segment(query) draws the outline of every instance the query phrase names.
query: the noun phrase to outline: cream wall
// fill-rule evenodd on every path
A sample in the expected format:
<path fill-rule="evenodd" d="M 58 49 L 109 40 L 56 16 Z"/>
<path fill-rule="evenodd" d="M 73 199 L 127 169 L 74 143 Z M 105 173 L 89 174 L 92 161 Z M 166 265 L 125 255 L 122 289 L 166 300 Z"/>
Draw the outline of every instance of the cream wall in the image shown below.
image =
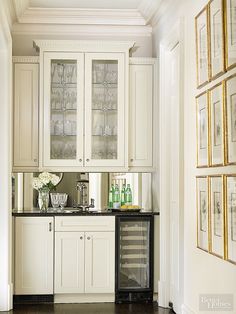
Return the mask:
<path fill-rule="evenodd" d="M 39 55 L 33 47 L 33 40 L 38 39 L 50 39 L 87 40 L 106 40 L 129 41 L 135 41 L 136 50 L 133 53 L 133 57 L 152 57 L 152 37 L 147 35 L 143 36 L 133 35 L 127 35 L 117 36 L 116 34 L 113 36 L 106 36 L 97 34 L 92 36 L 91 34 L 86 36 L 78 35 L 69 35 L 67 36 L 38 34 L 32 35 L 23 34 L 23 35 L 13 33 L 13 56 Z M 130 31 L 127 27 L 127 33 Z"/>
<path fill-rule="evenodd" d="M 195 176 L 203 174 L 219 174 L 236 172 L 236 167 L 231 166 L 212 169 L 201 169 L 197 170 L 195 166 L 196 162 L 196 137 L 195 96 L 206 89 L 196 90 L 196 83 L 195 48 L 195 41 L 194 18 L 207 2 L 206 0 L 176 0 L 171 2 L 167 13 L 163 15 L 154 29 L 153 36 L 153 52 L 154 56 L 158 56 L 159 52 L 159 43 L 175 24 L 179 18 L 183 18 L 184 25 L 185 65 L 184 74 L 185 74 L 184 93 L 184 147 L 184 188 L 185 193 L 184 218 L 184 302 L 183 312 L 188 314 L 197 313 L 205 314 L 199 310 L 199 294 L 210 294 L 214 293 L 223 294 L 228 293 L 234 295 L 234 309 L 232 313 L 236 313 L 236 266 L 213 256 L 196 248 L 196 201 Z M 236 69 L 208 85 L 212 86 L 227 76 L 236 72 Z M 215 312 L 205 312 L 209 314 Z M 222 314 L 225 312 L 217 312 Z"/>

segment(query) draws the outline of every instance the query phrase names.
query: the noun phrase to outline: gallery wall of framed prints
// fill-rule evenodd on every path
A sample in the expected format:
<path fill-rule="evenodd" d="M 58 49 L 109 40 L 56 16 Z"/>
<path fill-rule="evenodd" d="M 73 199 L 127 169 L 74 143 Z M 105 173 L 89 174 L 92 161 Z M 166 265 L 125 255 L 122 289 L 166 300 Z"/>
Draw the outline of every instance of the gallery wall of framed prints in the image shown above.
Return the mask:
<path fill-rule="evenodd" d="M 196 195 L 197 219 L 197 248 L 236 265 L 236 0 L 210 0 L 195 18 L 196 44 L 196 60 L 197 74 L 196 83 L 197 87 L 196 98 Z"/>

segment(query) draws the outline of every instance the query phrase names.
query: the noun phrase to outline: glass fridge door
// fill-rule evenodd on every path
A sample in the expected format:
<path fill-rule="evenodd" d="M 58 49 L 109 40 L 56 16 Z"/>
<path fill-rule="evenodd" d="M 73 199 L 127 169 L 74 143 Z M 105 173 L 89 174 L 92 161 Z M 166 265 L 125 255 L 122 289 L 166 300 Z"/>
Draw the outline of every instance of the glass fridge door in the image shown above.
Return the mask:
<path fill-rule="evenodd" d="M 150 220 L 120 220 L 119 231 L 119 252 L 118 289 L 146 289 L 150 288 Z"/>

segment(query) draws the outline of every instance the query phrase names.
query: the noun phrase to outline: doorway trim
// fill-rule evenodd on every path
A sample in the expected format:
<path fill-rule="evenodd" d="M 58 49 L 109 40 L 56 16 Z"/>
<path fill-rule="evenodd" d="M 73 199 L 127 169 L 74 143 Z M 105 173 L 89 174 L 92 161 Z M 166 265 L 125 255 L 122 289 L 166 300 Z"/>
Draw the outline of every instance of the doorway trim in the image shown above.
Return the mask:
<path fill-rule="evenodd" d="M 180 18 L 169 33 L 160 43 L 160 94 L 159 98 L 160 102 L 159 117 L 159 125 L 160 129 L 159 138 L 159 143 L 160 158 L 159 162 L 160 176 L 160 188 L 159 192 L 160 198 L 160 212 L 161 210 L 160 219 L 160 279 L 158 283 L 158 302 L 159 306 L 167 308 L 169 307 L 170 297 L 170 275 L 171 271 L 170 252 L 171 239 L 170 234 L 170 214 L 168 190 L 168 157 L 167 139 L 169 135 L 168 131 L 169 119 L 169 111 L 168 113 L 169 106 L 166 95 L 169 91 L 166 73 L 167 69 L 167 57 L 170 51 L 174 49 L 178 44 L 180 51 L 180 58 L 179 62 L 181 75 L 183 76 L 184 62 L 184 23 L 183 18 Z M 180 84 L 179 98 L 180 104 L 183 104 L 184 98 L 184 78 L 182 77 Z M 181 292 L 181 303 L 183 303 L 183 290 L 184 280 L 183 273 L 180 274 Z M 180 136 L 181 144 L 181 152 L 184 149 L 183 136 Z M 184 209 L 183 205 L 184 195 L 181 196 L 182 210 Z M 180 108 L 180 115 L 183 122 L 183 113 Z M 183 175 L 183 167 L 181 164 L 180 167 L 181 172 Z M 180 133 L 183 134 L 183 125 L 180 130 Z M 181 257 L 183 257 L 183 253 L 182 251 Z M 181 213 L 182 217 L 183 220 L 183 213 Z"/>
<path fill-rule="evenodd" d="M 2 131 L 0 135 L 2 150 L 0 160 L 0 172 L 1 188 L 0 195 L 1 199 L 0 210 L 0 250 L 1 254 L 0 263 L 0 297 L 0 311 L 8 311 L 12 309 L 13 290 L 12 277 L 12 220 L 11 197 L 11 178 L 12 146 L 12 39 L 10 31 L 10 24 L 11 22 L 9 13 L 10 7 L 10 1 L 2 1 L 0 4 L 0 61 L 1 66 L 0 83 L 0 95 L 2 103 L 0 111 L 0 116 Z"/>

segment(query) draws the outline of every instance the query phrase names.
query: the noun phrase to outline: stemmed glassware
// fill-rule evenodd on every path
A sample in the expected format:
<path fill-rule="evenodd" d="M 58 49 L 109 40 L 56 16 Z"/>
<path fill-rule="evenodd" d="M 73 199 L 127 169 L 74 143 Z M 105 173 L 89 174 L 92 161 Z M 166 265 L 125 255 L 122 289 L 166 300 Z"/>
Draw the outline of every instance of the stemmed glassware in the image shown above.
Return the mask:
<path fill-rule="evenodd" d="M 58 195 L 59 200 L 59 204 L 61 208 L 62 211 L 65 206 L 66 206 L 67 202 L 68 194 L 64 193 L 59 193 L 59 197 Z"/>

